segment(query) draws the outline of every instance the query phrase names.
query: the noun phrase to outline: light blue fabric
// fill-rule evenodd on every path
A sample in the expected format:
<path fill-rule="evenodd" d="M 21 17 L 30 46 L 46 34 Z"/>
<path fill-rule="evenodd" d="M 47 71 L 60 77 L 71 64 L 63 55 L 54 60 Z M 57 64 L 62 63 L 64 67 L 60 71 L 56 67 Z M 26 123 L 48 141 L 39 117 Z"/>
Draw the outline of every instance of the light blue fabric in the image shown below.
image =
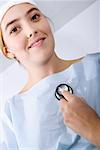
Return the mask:
<path fill-rule="evenodd" d="M 79 62 L 70 66 L 69 68 L 63 71 L 46 77 L 33 86 L 30 90 L 19 95 L 15 95 L 12 99 L 10 99 L 6 105 L 5 111 L 8 118 L 10 122 L 11 126 L 8 126 L 7 123 L 3 123 L 5 140 L 2 146 L 2 149 L 13 150 L 100 150 L 100 148 L 98 148 L 87 140 L 82 137 L 69 128 L 64 126 L 62 115 L 59 109 L 59 101 L 55 97 L 55 90 L 58 85 L 62 83 L 66 83 L 70 85 L 73 89 L 76 95 L 83 96 L 91 107 L 96 110 L 97 113 L 100 117 L 100 53 L 96 53 L 94 54 L 90 54 L 85 57 Z"/>

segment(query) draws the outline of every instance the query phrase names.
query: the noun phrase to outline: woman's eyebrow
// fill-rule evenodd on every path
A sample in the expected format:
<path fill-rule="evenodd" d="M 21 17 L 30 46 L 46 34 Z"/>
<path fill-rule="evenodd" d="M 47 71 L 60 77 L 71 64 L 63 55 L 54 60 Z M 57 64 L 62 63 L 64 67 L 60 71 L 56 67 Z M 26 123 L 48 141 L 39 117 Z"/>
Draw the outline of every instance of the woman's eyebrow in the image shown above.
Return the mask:
<path fill-rule="evenodd" d="M 6 31 L 8 27 L 12 24 L 18 21 L 19 19 L 20 21 L 20 18 L 16 18 L 18 19 L 15 19 L 7 23 L 5 27 L 5 29 Z M 29 13 L 30 13 L 35 10 L 39 11 L 39 9 L 37 8 L 33 8 L 32 6 L 32 8 L 28 10 L 25 14 L 26 17 Z"/>
<path fill-rule="evenodd" d="M 40 11 L 38 8 L 35 8 L 33 7 L 27 11 L 25 15 L 27 15 L 33 11 L 35 10 Z"/>
<path fill-rule="evenodd" d="M 20 19 L 18 18 L 19 19 L 15 19 L 6 24 L 5 29 L 6 31 L 8 27 L 15 22 L 16 22 Z"/>

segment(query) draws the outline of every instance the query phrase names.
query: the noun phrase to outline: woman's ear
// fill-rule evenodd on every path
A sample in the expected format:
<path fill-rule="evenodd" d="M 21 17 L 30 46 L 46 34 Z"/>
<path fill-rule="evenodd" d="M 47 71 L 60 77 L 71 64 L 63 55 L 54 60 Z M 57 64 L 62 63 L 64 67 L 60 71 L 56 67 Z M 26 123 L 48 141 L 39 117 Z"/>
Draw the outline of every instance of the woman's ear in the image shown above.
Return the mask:
<path fill-rule="evenodd" d="M 15 55 L 13 53 L 9 52 L 7 47 L 3 47 L 3 51 L 2 49 L 4 55 L 8 58 L 11 59 L 15 58 Z"/>

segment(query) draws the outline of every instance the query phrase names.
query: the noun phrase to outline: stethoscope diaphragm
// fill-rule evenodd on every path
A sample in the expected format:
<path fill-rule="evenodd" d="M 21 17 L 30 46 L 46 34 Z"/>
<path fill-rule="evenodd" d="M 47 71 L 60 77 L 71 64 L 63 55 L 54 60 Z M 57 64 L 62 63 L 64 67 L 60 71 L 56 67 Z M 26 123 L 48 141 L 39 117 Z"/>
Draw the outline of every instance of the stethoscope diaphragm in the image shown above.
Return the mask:
<path fill-rule="evenodd" d="M 55 97 L 59 100 L 63 98 L 65 99 L 63 95 L 61 94 L 61 90 L 64 90 L 70 92 L 72 95 L 73 93 L 73 89 L 67 84 L 62 84 L 58 85 L 55 91 Z"/>

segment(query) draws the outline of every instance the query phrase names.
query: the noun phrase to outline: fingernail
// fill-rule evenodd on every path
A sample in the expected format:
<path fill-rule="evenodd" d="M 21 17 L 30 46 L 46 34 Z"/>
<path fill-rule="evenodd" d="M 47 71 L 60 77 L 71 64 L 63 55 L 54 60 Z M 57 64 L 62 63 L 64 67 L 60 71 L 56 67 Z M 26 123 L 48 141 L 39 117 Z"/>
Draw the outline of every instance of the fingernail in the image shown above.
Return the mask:
<path fill-rule="evenodd" d="M 59 92 L 63 93 L 65 90 L 64 89 L 59 87 Z"/>

